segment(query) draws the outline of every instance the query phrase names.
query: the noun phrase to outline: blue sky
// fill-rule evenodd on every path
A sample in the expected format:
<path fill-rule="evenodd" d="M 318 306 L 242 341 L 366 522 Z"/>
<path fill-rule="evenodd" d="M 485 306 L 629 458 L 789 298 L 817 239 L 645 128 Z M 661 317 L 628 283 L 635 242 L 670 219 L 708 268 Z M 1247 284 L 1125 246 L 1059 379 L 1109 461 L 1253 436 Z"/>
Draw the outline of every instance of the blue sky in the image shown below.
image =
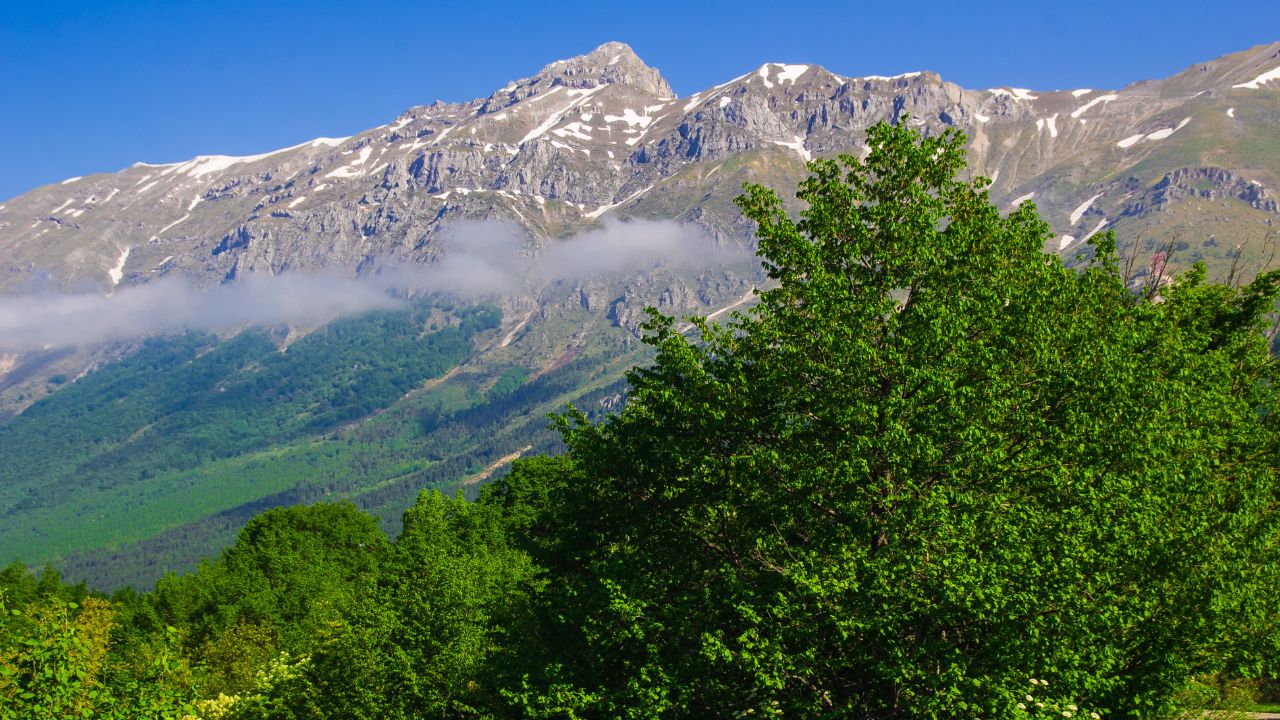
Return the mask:
<path fill-rule="evenodd" d="M 1196 62 L 1280 39 L 1280 5 L 1271 0 L 1250 3 L 1096 0 L 953 2 L 728 2 L 710 1 L 601 3 L 465 2 L 241 2 L 237 0 L 98 2 L 5 0 L 0 18 L 0 200 L 70 176 L 117 170 L 135 161 L 170 162 L 202 154 L 253 154 L 322 136 L 344 136 L 386 122 L 411 105 L 481 96 L 556 59 L 583 53 L 608 40 L 628 42 L 647 63 L 658 68 L 681 96 L 739 75 L 765 62 L 814 62 L 842 74 L 890 74 L 926 68 L 966 87 L 1113 88 L 1141 79 L 1168 76 Z"/>

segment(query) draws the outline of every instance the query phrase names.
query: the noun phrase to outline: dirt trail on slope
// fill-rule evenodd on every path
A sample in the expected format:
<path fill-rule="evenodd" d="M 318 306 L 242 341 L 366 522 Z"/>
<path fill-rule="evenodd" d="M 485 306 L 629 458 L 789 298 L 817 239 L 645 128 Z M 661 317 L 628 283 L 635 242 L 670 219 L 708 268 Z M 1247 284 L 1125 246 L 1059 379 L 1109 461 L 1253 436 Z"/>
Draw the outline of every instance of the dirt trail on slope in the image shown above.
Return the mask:
<path fill-rule="evenodd" d="M 504 456 L 496 460 L 488 466 L 481 472 L 465 480 L 460 483 L 465 486 L 473 485 L 487 479 L 501 467 L 514 461 L 533 448 L 533 445 L 527 445 L 517 451 Z"/>
<path fill-rule="evenodd" d="M 757 288 L 752 287 L 738 300 L 711 313 L 706 316 L 706 320 L 709 322 L 722 315 L 738 308 L 750 301 L 756 294 Z M 679 325 L 678 332 L 686 332 L 694 327 L 692 324 L 686 322 Z"/>
<path fill-rule="evenodd" d="M 528 312 L 512 329 L 504 338 L 499 345 L 499 347 L 506 347 L 512 342 L 519 330 L 523 328 L 533 317 L 539 308 L 536 306 Z"/>

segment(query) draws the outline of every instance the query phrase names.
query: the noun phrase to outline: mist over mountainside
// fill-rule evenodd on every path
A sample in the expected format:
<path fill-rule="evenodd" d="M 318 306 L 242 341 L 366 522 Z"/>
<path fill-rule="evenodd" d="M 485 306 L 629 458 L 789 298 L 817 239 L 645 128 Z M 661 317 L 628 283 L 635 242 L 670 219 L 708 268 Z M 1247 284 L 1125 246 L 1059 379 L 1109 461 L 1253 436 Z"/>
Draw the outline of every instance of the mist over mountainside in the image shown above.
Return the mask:
<path fill-rule="evenodd" d="M 440 260 L 429 265 L 395 262 L 381 265 L 376 273 L 348 278 L 329 270 L 272 274 L 248 273 L 239 281 L 201 290 L 183 276 L 169 276 L 147 283 L 123 287 L 107 295 L 47 293 L 0 297 L 0 350 L 18 351 L 83 346 L 162 333 L 195 330 L 226 333 L 250 325 L 320 326 L 338 317 L 404 305 L 394 294 L 445 293 L 455 297 L 474 300 L 535 291 L 552 283 L 589 281 L 603 276 L 642 271 L 661 266 L 677 269 L 700 269 L 746 259 L 741 249 L 714 246 L 694 228 L 669 221 L 636 221 L 621 223 L 610 219 L 602 227 L 546 247 L 535 253 L 523 252 L 519 227 L 500 221 L 467 221 L 454 225 L 442 240 L 448 249 Z"/>
<path fill-rule="evenodd" d="M 83 576 L 115 583 L 104 557 L 163 557 L 184 568 L 205 552 L 182 537 L 224 542 L 234 522 L 252 508 L 337 495 L 392 512 L 423 485 L 470 487 L 508 457 L 548 445 L 543 416 L 567 400 L 586 398 L 600 411 L 619 403 L 620 374 L 640 353 L 635 343 L 646 304 L 672 314 L 720 314 L 748 303 L 763 277 L 751 254 L 754 228 L 731 202 L 746 181 L 788 190 L 806 176 L 806 160 L 862 152 L 868 126 L 901 117 L 927 135 L 957 128 L 969 137 L 969 166 L 992 181 L 990 195 L 1004 211 L 1031 199 L 1055 231 L 1044 247 L 1070 260 L 1087 251 L 1089 237 L 1114 228 L 1136 281 L 1205 261 L 1211 279 L 1251 276 L 1274 260 L 1280 179 L 1280 45 L 1279 41 L 1194 66 L 1174 76 L 1113 89 L 964 89 L 927 70 L 894 76 L 844 76 L 814 65 L 770 63 L 682 99 L 623 43 L 606 43 L 587 54 L 557 62 L 474 101 L 413 106 L 387 124 L 347 138 L 321 138 L 251 157 L 209 156 L 70 179 L 0 203 L 0 412 L 13 417 L 0 441 L 12 453 L 38 434 L 35 416 L 51 417 L 41 397 L 61 408 L 58 423 L 105 422 L 102 408 L 124 396 L 107 385 L 82 385 L 76 399 L 68 391 L 150 348 L 141 337 L 189 329 L 222 335 L 164 356 L 192 366 L 246 324 L 267 325 L 250 355 L 216 371 L 202 392 L 254 381 L 276 353 L 327 352 L 322 342 L 298 345 L 300 336 L 334 318 L 373 309 L 411 314 L 391 335 L 399 342 L 460 322 L 447 312 L 412 315 L 414 300 L 431 291 L 494 304 L 502 318 L 466 332 L 471 352 L 450 351 L 448 373 L 435 360 L 399 370 L 374 407 L 343 399 L 361 386 L 359 355 L 316 394 L 290 399 L 244 396 L 256 416 L 303 431 L 284 435 L 246 431 L 256 440 L 147 474 L 161 427 L 188 428 L 183 383 L 160 392 L 127 433 L 88 434 L 61 474 L 93 476 L 107 506 L 151 520 L 130 524 L 126 534 L 62 532 L 81 506 L 41 490 L 35 474 L 11 500 L 0 549 L 35 548 L 24 560 L 62 559 Z M 300 420 L 332 401 L 343 421 L 313 426 Z M 55 530 L 16 519 L 39 516 Z M 140 369 L 127 386 L 147 386 Z"/>

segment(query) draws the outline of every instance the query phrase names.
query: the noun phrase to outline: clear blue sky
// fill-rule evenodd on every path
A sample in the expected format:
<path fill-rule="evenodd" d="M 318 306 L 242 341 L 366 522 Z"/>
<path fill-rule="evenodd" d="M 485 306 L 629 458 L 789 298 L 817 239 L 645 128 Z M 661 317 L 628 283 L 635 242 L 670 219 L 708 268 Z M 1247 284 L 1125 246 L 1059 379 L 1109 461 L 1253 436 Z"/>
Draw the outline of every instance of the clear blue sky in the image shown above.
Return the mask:
<path fill-rule="evenodd" d="M 170 162 L 201 154 L 253 154 L 322 136 L 345 136 L 388 121 L 408 106 L 482 96 L 557 59 L 583 53 L 608 40 L 622 40 L 662 73 L 682 97 L 767 62 L 815 62 L 841 74 L 889 74 L 926 68 L 966 87 L 1113 88 L 1141 79 L 1167 76 L 1197 62 L 1280 38 L 1280 4 L 1273 0 L 1243 3 L 1167 0 L 968 1 L 722 2 L 715 0 L 596 2 L 448 2 L 365 0 L 357 2 L 150 1 L 2 0 L 0 21 L 0 200 L 63 178 L 123 168 L 134 161 Z"/>

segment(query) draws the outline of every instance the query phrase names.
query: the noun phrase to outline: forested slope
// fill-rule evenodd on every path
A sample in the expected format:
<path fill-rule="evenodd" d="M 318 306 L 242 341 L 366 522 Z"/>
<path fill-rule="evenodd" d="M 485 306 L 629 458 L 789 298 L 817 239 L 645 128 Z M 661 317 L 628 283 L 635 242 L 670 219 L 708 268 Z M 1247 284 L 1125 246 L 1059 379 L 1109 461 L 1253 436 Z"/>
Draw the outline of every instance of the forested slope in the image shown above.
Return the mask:
<path fill-rule="evenodd" d="M 422 300 L 412 309 L 379 312 L 334 322 L 284 347 L 264 331 L 247 330 L 227 339 L 192 334 L 148 340 L 139 351 L 63 387 L 0 428 L 0 547 L 0 556 L 40 562 L 72 552 L 137 539 L 314 482 L 317 467 L 333 454 L 314 451 L 327 434 L 396 402 L 427 379 L 440 376 L 471 356 L 473 335 L 498 326 L 499 310 L 481 307 L 446 312 Z M 248 472 L 247 466 L 271 464 L 271 473 Z M 144 514 L 127 511 L 144 500 L 152 510 Z"/>

